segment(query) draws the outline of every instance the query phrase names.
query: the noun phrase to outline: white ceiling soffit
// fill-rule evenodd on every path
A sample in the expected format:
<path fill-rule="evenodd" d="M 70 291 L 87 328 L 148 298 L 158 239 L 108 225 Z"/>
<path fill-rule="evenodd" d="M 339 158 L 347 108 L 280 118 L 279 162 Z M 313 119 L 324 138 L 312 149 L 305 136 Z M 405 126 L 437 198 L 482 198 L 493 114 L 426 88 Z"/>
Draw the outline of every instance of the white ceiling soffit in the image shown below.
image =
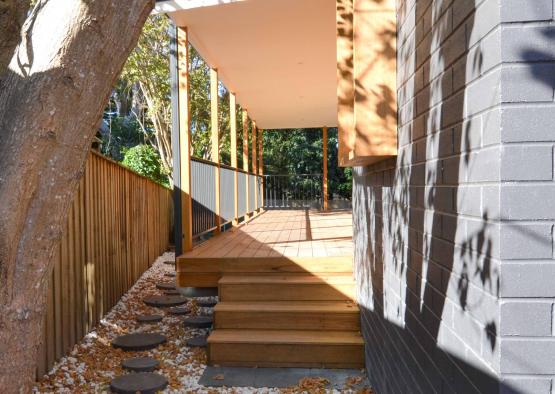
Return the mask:
<path fill-rule="evenodd" d="M 335 0 L 174 0 L 158 2 L 156 11 L 168 13 L 177 26 L 188 27 L 192 44 L 200 53 L 210 66 L 217 69 L 221 80 L 230 91 L 235 93 L 239 102 L 262 129 L 337 126 L 336 47 Z"/>

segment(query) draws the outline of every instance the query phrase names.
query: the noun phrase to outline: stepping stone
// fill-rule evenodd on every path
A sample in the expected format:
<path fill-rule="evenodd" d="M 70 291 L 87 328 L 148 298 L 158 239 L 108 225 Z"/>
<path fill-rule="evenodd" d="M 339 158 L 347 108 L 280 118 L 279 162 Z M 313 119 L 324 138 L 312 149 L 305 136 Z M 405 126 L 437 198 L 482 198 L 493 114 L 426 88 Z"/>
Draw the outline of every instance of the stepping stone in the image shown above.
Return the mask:
<path fill-rule="evenodd" d="M 163 317 L 163 315 L 153 314 L 155 315 L 139 315 L 136 320 L 141 323 L 154 323 L 162 321 Z"/>
<path fill-rule="evenodd" d="M 126 351 L 139 351 L 152 349 L 166 342 L 166 336 L 156 333 L 133 333 L 124 335 L 118 337 L 112 341 L 112 347 L 122 349 Z"/>
<path fill-rule="evenodd" d="M 179 291 L 175 290 L 168 290 L 163 292 L 165 293 L 163 294 L 168 295 L 173 295 L 173 296 L 177 295 L 181 295 L 181 293 Z"/>
<path fill-rule="evenodd" d="M 168 313 L 174 315 L 186 315 L 190 313 L 190 308 L 186 307 L 173 307 L 168 309 Z"/>
<path fill-rule="evenodd" d="M 207 347 L 207 336 L 197 336 L 186 340 L 186 345 L 190 347 Z"/>
<path fill-rule="evenodd" d="M 167 272 L 169 273 L 165 273 L 164 276 L 169 277 L 176 277 L 176 273 L 174 272 Z"/>
<path fill-rule="evenodd" d="M 143 299 L 144 303 L 149 306 L 162 308 L 163 307 L 169 307 L 182 305 L 188 302 L 188 298 L 181 296 L 151 296 Z"/>
<path fill-rule="evenodd" d="M 127 370 L 135 372 L 151 372 L 155 370 L 160 364 L 158 360 L 148 357 L 138 357 L 134 358 L 130 358 L 126 359 L 122 362 L 122 367 Z"/>
<path fill-rule="evenodd" d="M 206 300 L 200 301 L 202 300 L 196 300 L 197 306 L 202 307 L 210 308 L 214 307 L 217 303 L 217 301 L 210 300 Z"/>
<path fill-rule="evenodd" d="M 153 394 L 166 388 L 168 384 L 167 380 L 164 376 L 150 372 L 141 372 L 120 376 L 113 379 L 110 385 L 111 391 L 115 393 L 130 394 L 140 393 L 143 394 Z"/>
<path fill-rule="evenodd" d="M 162 283 L 157 283 L 156 286 L 158 289 L 165 290 L 175 290 L 176 288 L 175 283 L 167 282 L 160 282 Z"/>
<path fill-rule="evenodd" d="M 184 323 L 185 327 L 194 328 L 209 328 L 212 326 L 213 320 L 212 316 L 196 316 L 192 317 L 189 317 L 184 319 Z"/>

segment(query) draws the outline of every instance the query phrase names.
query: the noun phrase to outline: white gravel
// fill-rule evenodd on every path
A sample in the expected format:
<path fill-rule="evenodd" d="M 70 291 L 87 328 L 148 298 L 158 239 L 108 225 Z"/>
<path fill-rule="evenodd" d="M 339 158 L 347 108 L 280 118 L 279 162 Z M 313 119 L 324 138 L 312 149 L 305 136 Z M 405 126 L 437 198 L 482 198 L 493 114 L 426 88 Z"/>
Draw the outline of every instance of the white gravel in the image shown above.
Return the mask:
<path fill-rule="evenodd" d="M 152 266 L 122 298 L 112 310 L 102 320 L 99 325 L 76 345 L 68 356 L 61 359 L 34 387 L 33 393 L 102 393 L 109 392 L 109 383 L 115 377 L 128 372 L 121 369 L 121 361 L 126 358 L 148 356 L 158 359 L 162 364 L 157 372 L 168 378 L 169 386 L 163 393 L 262 393 L 266 394 L 281 393 L 339 393 L 340 391 L 323 389 L 317 381 L 305 380 L 301 386 L 286 389 L 268 388 L 210 388 L 202 386 L 197 383 L 206 368 L 206 349 L 190 348 L 185 345 L 185 340 L 198 335 L 206 335 L 208 330 L 185 328 L 181 322 L 184 317 L 166 314 L 160 309 L 146 306 L 141 300 L 148 295 L 160 295 L 164 292 L 155 288 L 157 282 L 168 282 L 174 279 L 163 274 L 174 270 L 173 266 L 162 263 L 174 259 L 174 254 L 168 252 L 159 257 Z M 111 347 L 111 341 L 117 336 L 133 332 L 159 332 L 167 336 L 167 343 L 153 350 L 129 353 Z M 139 323 L 135 320 L 139 314 L 165 314 L 162 322 L 149 324 Z M 194 301 L 190 301 L 188 305 L 196 313 L 207 314 L 211 313 L 211 308 L 197 308 Z M 368 388 L 360 390 L 346 389 L 340 392 L 365 394 L 372 393 Z"/>

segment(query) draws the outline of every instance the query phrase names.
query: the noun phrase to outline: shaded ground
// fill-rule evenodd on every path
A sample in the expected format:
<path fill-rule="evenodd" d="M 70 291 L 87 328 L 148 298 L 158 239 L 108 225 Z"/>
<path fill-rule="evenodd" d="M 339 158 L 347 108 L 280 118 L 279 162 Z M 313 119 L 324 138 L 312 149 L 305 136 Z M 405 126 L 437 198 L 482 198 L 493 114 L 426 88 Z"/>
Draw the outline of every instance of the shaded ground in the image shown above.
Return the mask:
<path fill-rule="evenodd" d="M 186 347 L 185 341 L 194 336 L 207 334 L 208 330 L 185 328 L 182 323 L 183 316 L 166 315 L 161 323 L 144 324 L 136 322 L 136 316 L 143 314 L 164 314 L 163 310 L 146 306 L 141 300 L 148 295 L 159 295 L 164 293 L 156 288 L 155 283 L 173 281 L 164 273 L 172 272 L 174 268 L 162 262 L 175 259 L 173 253 L 167 253 L 158 258 L 153 265 L 106 316 L 95 330 L 90 333 L 77 345 L 68 356 L 61 359 L 34 387 L 34 393 L 96 393 L 109 392 L 109 383 L 114 377 L 127 373 L 121 367 L 121 363 L 125 358 L 148 356 L 157 359 L 162 363 L 158 372 L 168 379 L 169 385 L 165 393 L 295 393 L 303 392 L 314 393 L 371 393 L 368 388 L 349 388 L 349 383 L 357 386 L 360 381 L 347 379 L 346 387 L 340 390 L 328 389 L 327 381 L 318 377 L 309 376 L 300 380 L 297 386 L 285 389 L 269 388 L 239 388 L 229 387 L 211 388 L 197 384 L 206 368 L 206 353 L 204 349 Z M 167 336 L 168 342 L 153 350 L 129 353 L 111 347 L 111 341 L 117 336 L 133 332 L 159 332 Z M 188 305 L 197 313 L 210 314 L 212 309 L 197 307 L 195 301 L 190 301 Z"/>

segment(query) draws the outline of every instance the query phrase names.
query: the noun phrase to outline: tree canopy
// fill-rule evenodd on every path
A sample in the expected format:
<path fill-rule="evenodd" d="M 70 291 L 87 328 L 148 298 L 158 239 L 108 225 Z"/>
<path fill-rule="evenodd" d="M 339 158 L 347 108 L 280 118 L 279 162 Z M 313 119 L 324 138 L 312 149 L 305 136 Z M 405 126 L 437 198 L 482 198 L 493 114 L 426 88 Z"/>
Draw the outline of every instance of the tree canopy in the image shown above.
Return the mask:
<path fill-rule="evenodd" d="M 132 52 L 116 85 L 106 110 L 105 121 L 108 131 L 101 134 L 103 143 L 102 152 L 117 160 L 123 160 L 124 153 L 136 145 L 148 144 L 158 153 L 161 168 L 157 172 L 168 178 L 171 184 L 172 166 L 171 137 L 171 107 L 168 30 L 171 24 L 166 16 L 155 15 L 147 20 L 137 46 Z M 322 129 L 292 129 L 288 130 L 264 130 L 264 161 L 265 173 L 286 175 L 301 174 L 322 174 Z M 195 48 L 190 45 L 189 56 L 191 141 L 192 156 L 211 160 L 210 68 Z M 339 169 L 337 157 L 337 131 L 330 128 L 328 144 L 329 194 L 350 198 L 352 181 L 350 169 Z M 220 148 L 220 162 L 231 165 L 230 146 L 230 109 L 229 90 L 219 81 L 218 92 L 218 109 Z M 237 108 L 238 152 L 238 166 L 242 168 L 242 110 L 239 104 Z M 249 121 L 249 158 L 252 150 L 252 128 Z"/>

